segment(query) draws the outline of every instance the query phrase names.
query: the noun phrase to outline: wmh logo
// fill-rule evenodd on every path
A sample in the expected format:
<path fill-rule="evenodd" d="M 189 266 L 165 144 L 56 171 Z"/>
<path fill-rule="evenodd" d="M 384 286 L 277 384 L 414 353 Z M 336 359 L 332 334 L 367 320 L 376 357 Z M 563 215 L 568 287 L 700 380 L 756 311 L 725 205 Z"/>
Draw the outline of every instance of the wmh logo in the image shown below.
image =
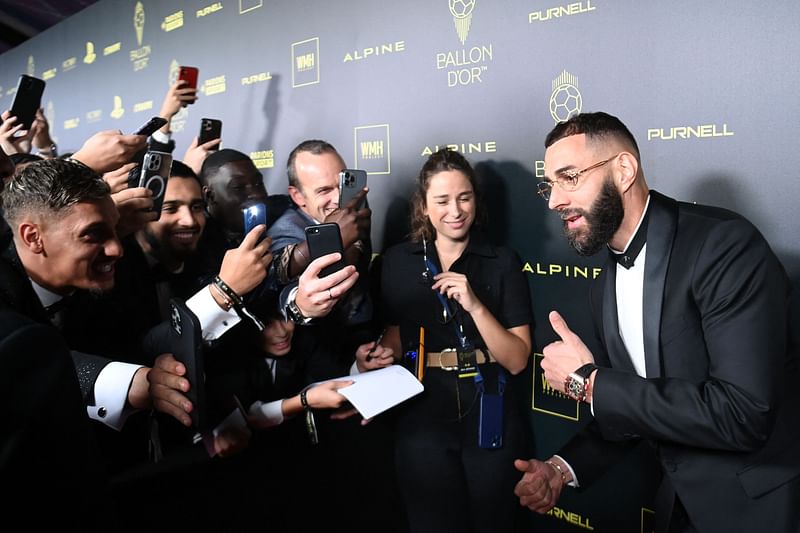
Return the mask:
<path fill-rule="evenodd" d="M 363 141 L 360 143 L 361 157 L 363 159 L 367 159 L 384 158 L 384 140 L 373 140 L 371 141 Z"/>
<path fill-rule="evenodd" d="M 308 53 L 303 55 L 298 56 L 295 58 L 297 71 L 300 72 L 307 71 L 315 68 L 315 53 Z"/>
<path fill-rule="evenodd" d="M 379 125 L 359 126 L 354 128 L 354 155 L 357 169 L 365 170 L 369 174 L 391 174 L 391 145 L 388 124 L 377 124 Z"/>

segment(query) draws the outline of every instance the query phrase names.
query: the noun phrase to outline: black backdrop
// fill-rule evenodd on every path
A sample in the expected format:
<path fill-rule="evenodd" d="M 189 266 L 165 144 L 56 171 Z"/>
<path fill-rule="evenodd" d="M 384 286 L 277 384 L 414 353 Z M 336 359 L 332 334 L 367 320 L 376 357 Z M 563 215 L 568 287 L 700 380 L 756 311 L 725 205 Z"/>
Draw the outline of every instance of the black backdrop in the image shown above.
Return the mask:
<path fill-rule="evenodd" d="M 682 199 L 723 206 L 744 213 L 762 230 L 796 281 L 800 276 L 799 223 L 794 210 L 800 191 L 800 156 L 796 133 L 800 4 L 790 0 L 768 2 L 599 0 L 575 2 L 512 0 L 501 2 L 478 0 L 306 2 L 247 0 L 208 1 L 104 0 L 0 57 L 0 109 L 10 108 L 18 75 L 25 72 L 47 80 L 43 105 L 61 151 L 76 150 L 85 138 L 102 128 L 131 132 L 157 111 L 179 64 L 200 68 L 201 99 L 175 118 L 176 157 L 181 157 L 204 116 L 223 119 L 223 145 L 248 152 L 262 170 L 269 192 L 286 192 L 284 165 L 289 150 L 303 138 L 317 137 L 332 141 L 352 167 L 368 170 L 374 241 L 378 250 L 402 237 L 412 180 L 428 153 L 445 144 L 462 151 L 479 169 L 488 204 L 492 239 L 515 248 L 524 260 L 534 304 L 537 350 L 554 339 L 545 315 L 557 308 L 578 333 L 588 331 L 585 303 L 589 280 L 598 274 L 599 259 L 579 259 L 564 242 L 558 221 L 534 193 L 542 172 L 543 138 L 556 122 L 577 111 L 606 110 L 626 122 L 640 143 L 645 173 L 652 188 Z M 655 470 L 643 451 L 613 470 L 603 481 L 583 494 L 566 493 L 550 517 L 531 517 L 540 530 L 650 531 L 652 522 L 651 503 Z M 526 378 L 538 457 L 545 457 L 587 421 L 589 413 L 545 387 L 538 371 L 533 368 Z"/>

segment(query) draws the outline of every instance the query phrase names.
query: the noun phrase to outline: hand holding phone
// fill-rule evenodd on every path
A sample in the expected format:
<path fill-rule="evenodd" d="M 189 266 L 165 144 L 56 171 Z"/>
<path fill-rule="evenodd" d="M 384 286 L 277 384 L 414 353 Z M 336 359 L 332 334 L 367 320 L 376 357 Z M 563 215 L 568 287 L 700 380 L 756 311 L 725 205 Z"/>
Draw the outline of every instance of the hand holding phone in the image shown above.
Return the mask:
<path fill-rule="evenodd" d="M 311 261 L 328 254 L 337 252 L 341 254 L 341 258 L 337 262 L 322 269 L 319 275 L 320 279 L 340 270 L 346 266 L 341 236 L 339 226 L 334 223 L 324 223 L 306 227 L 305 232 Z"/>

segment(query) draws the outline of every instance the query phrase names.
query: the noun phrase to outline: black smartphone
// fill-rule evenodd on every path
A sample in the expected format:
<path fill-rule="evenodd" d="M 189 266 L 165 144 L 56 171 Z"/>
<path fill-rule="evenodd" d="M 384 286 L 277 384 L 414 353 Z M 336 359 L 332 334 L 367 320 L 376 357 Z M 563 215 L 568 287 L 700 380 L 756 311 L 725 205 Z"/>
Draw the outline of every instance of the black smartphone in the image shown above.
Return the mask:
<path fill-rule="evenodd" d="M 41 106 L 41 98 L 46 85 L 43 80 L 23 74 L 19 78 L 14 100 L 10 109 L 10 115 L 17 118 L 16 124 L 23 124 L 23 129 L 30 130 L 37 111 Z"/>
<path fill-rule="evenodd" d="M 480 448 L 489 449 L 496 449 L 502 447 L 503 443 L 503 396 L 499 394 L 482 393 L 480 397 L 479 438 L 478 444 Z"/>
<path fill-rule="evenodd" d="M 149 136 L 166 124 L 167 120 L 159 116 L 155 116 L 150 119 L 138 129 L 135 133 L 135 135 L 142 135 Z"/>
<path fill-rule="evenodd" d="M 259 225 L 267 225 L 267 208 L 265 204 L 261 202 L 248 202 L 242 206 L 243 219 L 244 235 L 246 235 L 254 228 Z M 266 235 L 266 230 L 260 238 L 258 242 L 262 241 Z"/>
<path fill-rule="evenodd" d="M 213 140 L 221 138 L 222 121 L 217 119 L 207 118 L 201 118 L 200 131 L 198 137 L 198 146 Z M 217 150 L 219 145 L 218 145 L 211 149 Z"/>
<path fill-rule="evenodd" d="M 344 258 L 343 246 L 339 226 L 334 223 L 323 223 L 325 224 L 312 225 L 305 228 L 306 238 L 310 255 L 312 261 L 322 256 L 337 252 L 341 254 L 341 259 L 335 263 L 326 267 L 320 272 L 319 277 L 322 278 L 338 271 L 346 266 Z"/>
<path fill-rule="evenodd" d="M 351 169 L 344 169 L 339 174 L 339 190 L 340 194 L 339 203 L 339 207 L 343 208 L 347 203 L 351 201 L 353 197 L 367 186 L 367 174 L 365 170 Z M 357 210 L 364 208 L 366 199 L 362 199 L 356 207 Z"/>
<path fill-rule="evenodd" d="M 171 314 L 171 334 L 169 340 L 169 347 L 175 358 L 186 366 L 186 378 L 190 384 L 190 390 L 185 393 L 188 399 L 192 402 L 193 408 L 190 414 L 193 427 L 198 430 L 204 430 L 208 424 L 207 420 L 204 363 L 201 325 L 195 314 L 180 300 L 174 297 L 170 300 Z"/>
<path fill-rule="evenodd" d="M 182 80 L 186 82 L 181 88 L 197 88 L 198 78 L 199 72 L 196 67 L 186 66 L 180 66 L 179 69 L 178 80 Z"/>
<path fill-rule="evenodd" d="M 138 187 L 145 187 L 151 190 L 153 194 L 152 198 L 154 203 L 153 209 L 160 218 L 161 210 L 163 203 L 166 186 L 170 173 L 172 161 L 172 155 L 165 152 L 149 151 L 145 153 L 139 178 Z"/>

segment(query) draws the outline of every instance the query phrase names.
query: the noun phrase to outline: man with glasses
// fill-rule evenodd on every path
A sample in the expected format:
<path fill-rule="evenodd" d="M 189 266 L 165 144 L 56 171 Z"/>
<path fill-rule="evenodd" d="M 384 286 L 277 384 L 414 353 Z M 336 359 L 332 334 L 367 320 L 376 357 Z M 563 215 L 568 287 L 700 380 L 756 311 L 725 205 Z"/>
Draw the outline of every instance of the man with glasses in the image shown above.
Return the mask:
<path fill-rule="evenodd" d="M 561 339 L 545 347 L 542 367 L 551 386 L 572 398 L 590 403 L 595 420 L 548 461 L 516 461 L 515 466 L 524 474 L 515 491 L 522 505 L 543 514 L 553 507 L 565 485 L 585 488 L 642 439 L 652 444 L 665 473 L 655 501 L 657 531 L 748 531 L 795 532 L 800 530 L 800 456 L 797 452 L 800 435 L 797 413 L 798 375 L 796 355 L 790 350 L 788 309 L 790 286 L 783 268 L 757 229 L 740 215 L 723 209 L 678 202 L 647 187 L 636 141 L 622 121 L 605 113 L 584 113 L 558 124 L 546 139 L 545 165 L 547 180 L 539 184 L 539 193 L 562 219 L 567 238 L 580 255 L 592 255 L 606 246 L 610 260 L 591 292 L 591 310 L 602 351 L 592 353 L 555 310 L 550 313 L 550 323 Z"/>

